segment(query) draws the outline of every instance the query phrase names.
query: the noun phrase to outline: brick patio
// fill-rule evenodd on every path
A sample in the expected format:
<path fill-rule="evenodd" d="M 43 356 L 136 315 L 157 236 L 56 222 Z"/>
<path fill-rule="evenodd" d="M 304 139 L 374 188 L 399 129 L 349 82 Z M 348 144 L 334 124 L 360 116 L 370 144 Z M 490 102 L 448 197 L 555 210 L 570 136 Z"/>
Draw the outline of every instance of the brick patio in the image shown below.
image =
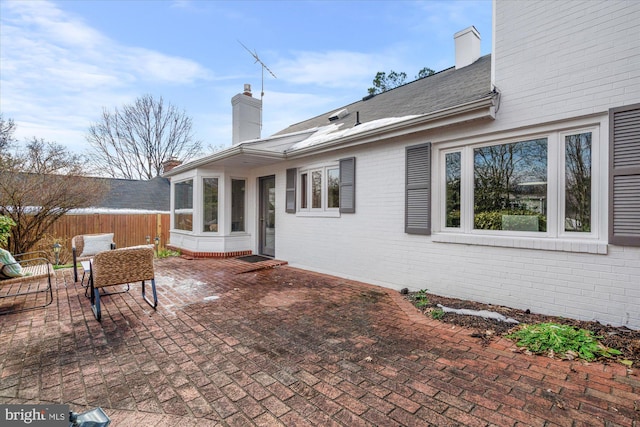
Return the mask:
<path fill-rule="evenodd" d="M 65 403 L 78 412 L 100 405 L 112 419 L 112 426 L 387 426 L 640 426 L 640 376 L 621 365 L 559 361 L 514 352 L 511 342 L 498 340 L 485 347 L 465 329 L 434 321 L 420 314 L 395 291 L 283 266 L 259 270 L 263 265 L 234 260 L 189 260 L 173 257 L 156 262 L 159 305 L 156 313 L 142 301 L 139 285 L 129 293 L 103 298 L 103 322 L 96 322 L 80 284 L 74 284 L 71 269 L 56 272 L 54 303 L 43 309 L 0 317 L 0 403 Z"/>

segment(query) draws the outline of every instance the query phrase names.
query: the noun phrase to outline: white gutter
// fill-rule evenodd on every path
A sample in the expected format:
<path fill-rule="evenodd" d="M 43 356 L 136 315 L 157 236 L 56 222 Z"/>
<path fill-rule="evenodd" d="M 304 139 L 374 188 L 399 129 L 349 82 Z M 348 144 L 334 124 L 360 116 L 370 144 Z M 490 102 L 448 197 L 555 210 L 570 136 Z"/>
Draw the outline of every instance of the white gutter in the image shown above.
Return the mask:
<path fill-rule="evenodd" d="M 246 147 L 242 144 L 227 149 L 177 167 L 166 173 L 162 174 L 163 177 L 170 177 L 177 174 L 202 166 L 218 161 L 233 157 L 239 156 L 244 154 L 251 155 L 278 160 L 283 160 L 286 158 L 284 153 Z"/>

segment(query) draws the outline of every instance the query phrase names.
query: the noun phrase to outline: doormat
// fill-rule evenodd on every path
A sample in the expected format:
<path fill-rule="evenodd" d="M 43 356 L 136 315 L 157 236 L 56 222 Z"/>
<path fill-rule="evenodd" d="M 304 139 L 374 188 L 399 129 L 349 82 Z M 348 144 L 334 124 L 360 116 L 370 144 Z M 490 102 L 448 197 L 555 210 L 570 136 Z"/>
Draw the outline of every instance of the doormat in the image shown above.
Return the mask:
<path fill-rule="evenodd" d="M 250 255 L 246 256 L 242 256 L 235 259 L 251 263 L 255 263 L 265 261 L 271 261 L 274 259 L 259 255 Z"/>

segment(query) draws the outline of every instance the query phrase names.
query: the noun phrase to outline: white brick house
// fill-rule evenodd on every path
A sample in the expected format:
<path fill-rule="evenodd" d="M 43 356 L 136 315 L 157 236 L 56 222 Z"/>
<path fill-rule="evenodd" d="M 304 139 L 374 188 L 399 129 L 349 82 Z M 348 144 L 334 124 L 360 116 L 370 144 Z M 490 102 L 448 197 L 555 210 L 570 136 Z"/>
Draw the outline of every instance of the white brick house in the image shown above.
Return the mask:
<path fill-rule="evenodd" d="M 493 54 L 480 57 L 480 38 L 473 26 L 456 34 L 456 66 L 374 97 L 364 99 L 290 127 L 270 137 L 245 141 L 243 135 L 255 135 L 261 103 L 250 96 L 250 89 L 234 97 L 234 145 L 229 149 L 178 167 L 164 175 L 172 180 L 172 221 L 171 244 L 194 256 L 230 256 L 252 252 L 287 260 L 291 265 L 399 289 L 427 289 L 432 293 L 525 309 L 537 312 L 640 328 L 640 1 L 578 1 L 549 3 L 545 1 L 494 1 Z"/>

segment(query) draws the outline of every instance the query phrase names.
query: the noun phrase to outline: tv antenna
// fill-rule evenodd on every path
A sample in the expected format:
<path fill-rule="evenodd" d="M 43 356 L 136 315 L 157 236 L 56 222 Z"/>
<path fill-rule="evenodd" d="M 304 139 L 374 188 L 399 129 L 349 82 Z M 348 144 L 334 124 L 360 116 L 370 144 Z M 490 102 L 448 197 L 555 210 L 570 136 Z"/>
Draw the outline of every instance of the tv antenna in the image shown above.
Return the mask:
<path fill-rule="evenodd" d="M 261 93 L 261 102 L 264 95 L 264 72 L 265 68 L 273 77 L 273 78 L 277 78 L 276 76 L 260 58 L 255 50 L 253 52 L 248 48 L 241 42 L 238 39 L 238 43 L 242 45 L 246 51 L 247 50 L 254 58 L 256 63 L 260 63 L 262 70 Z"/>

